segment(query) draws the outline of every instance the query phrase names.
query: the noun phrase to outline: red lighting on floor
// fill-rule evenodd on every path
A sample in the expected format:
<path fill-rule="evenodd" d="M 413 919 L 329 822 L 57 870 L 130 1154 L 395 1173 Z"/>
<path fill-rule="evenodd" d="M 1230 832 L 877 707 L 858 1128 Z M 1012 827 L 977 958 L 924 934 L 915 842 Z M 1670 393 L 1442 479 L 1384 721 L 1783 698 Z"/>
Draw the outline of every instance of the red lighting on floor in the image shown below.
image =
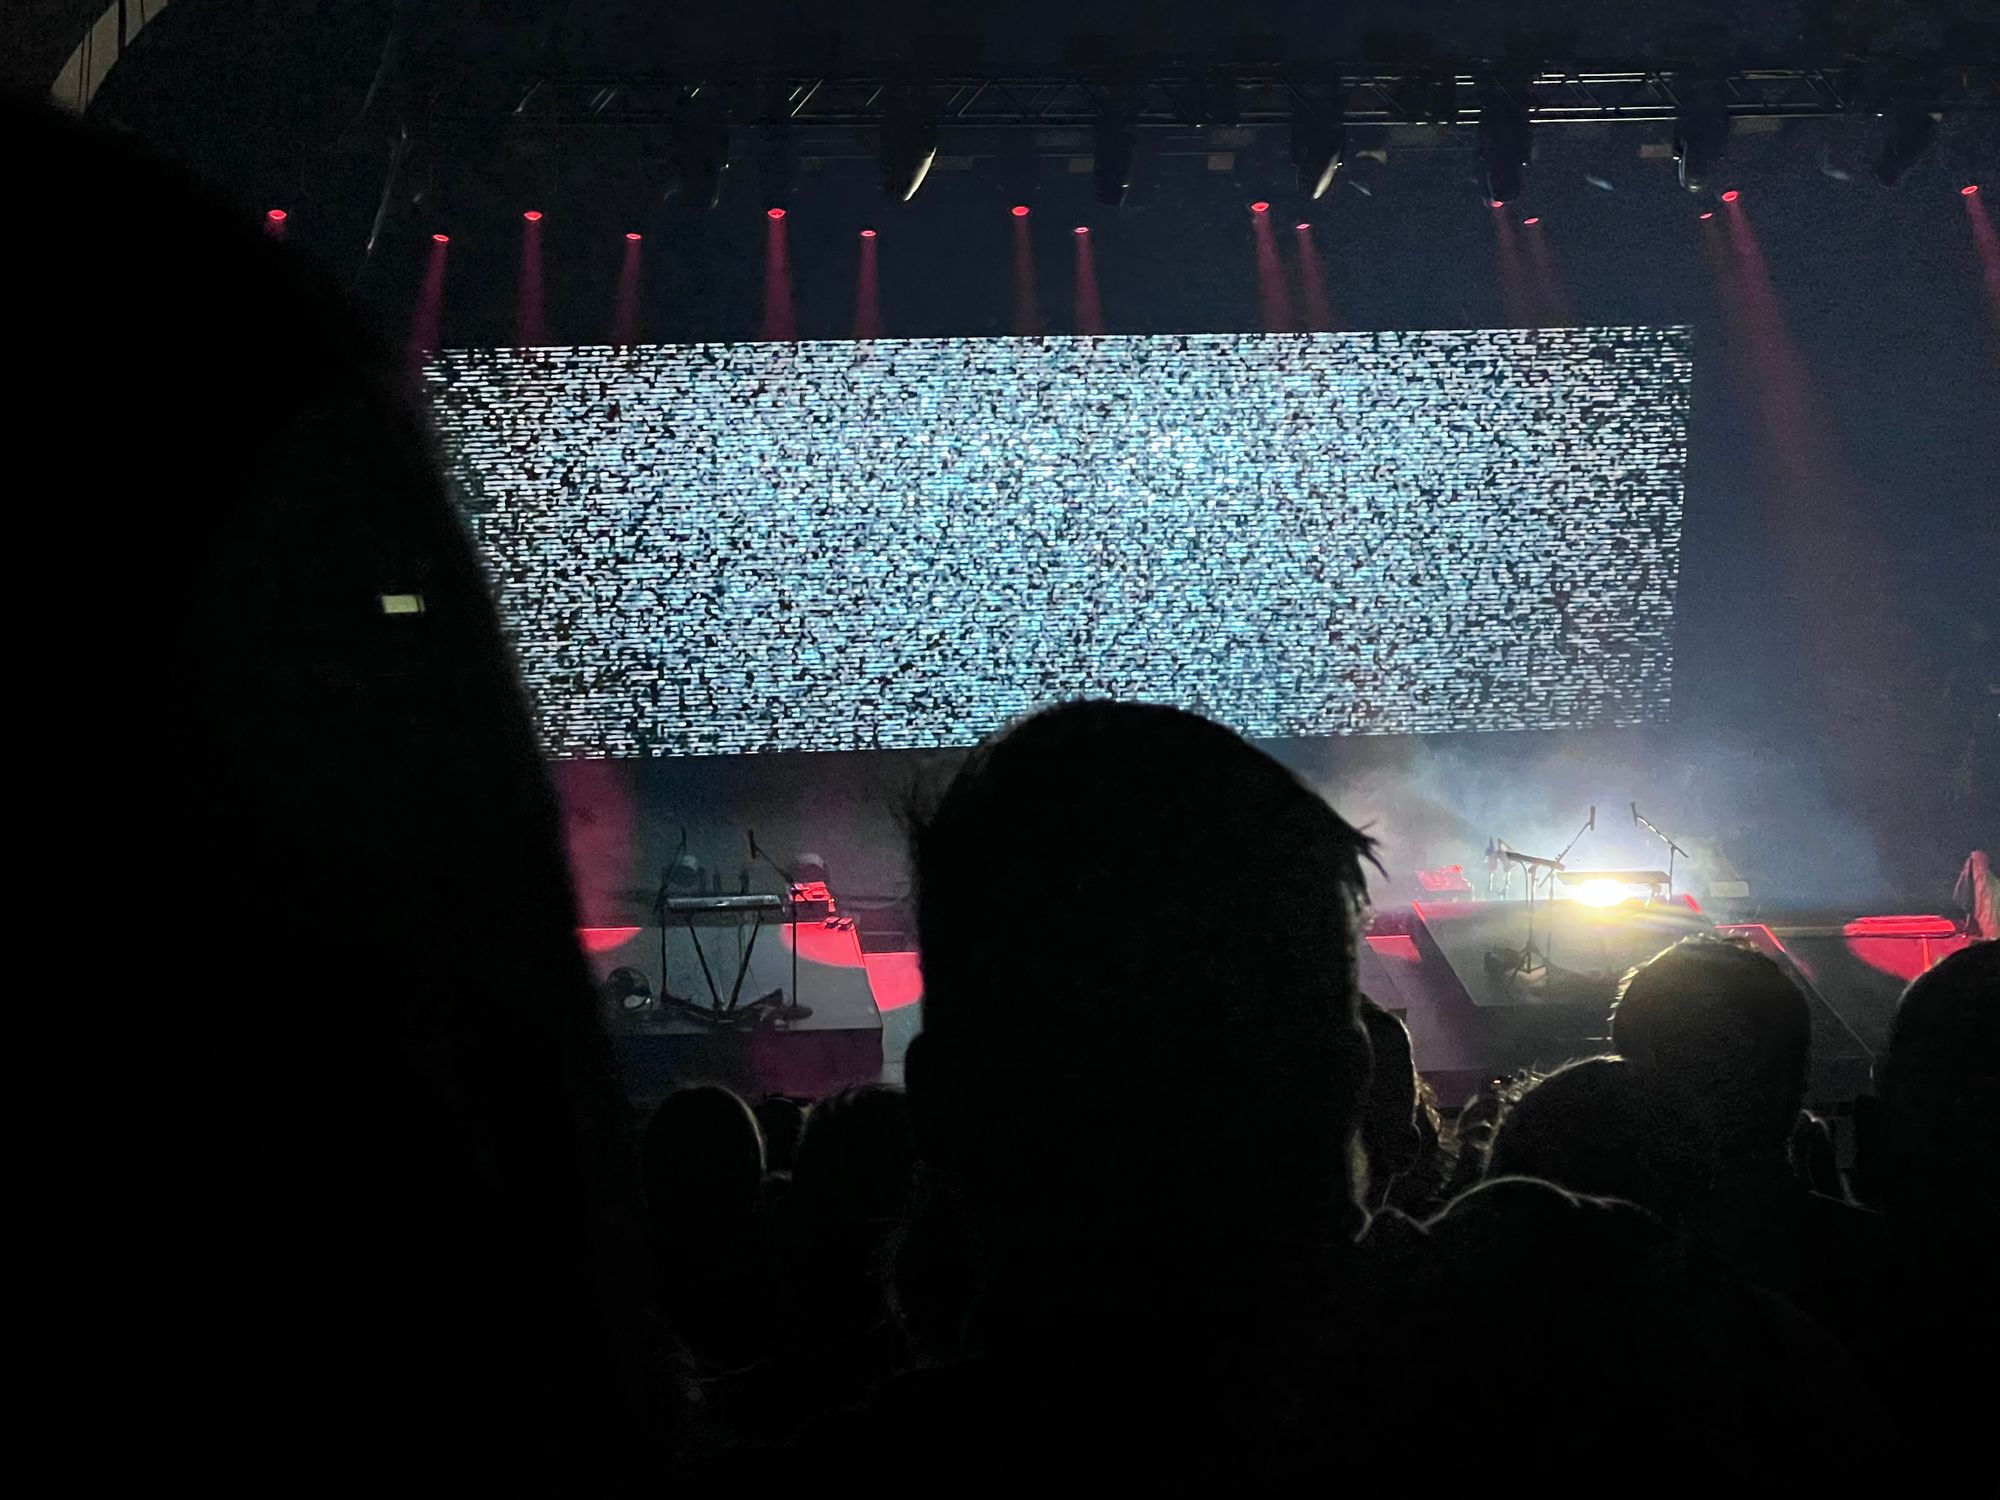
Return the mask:
<path fill-rule="evenodd" d="M 1732 203 L 1737 201 L 1740 196 L 1739 190 L 1731 189 L 1724 192 L 1720 195 L 1722 203 Z"/>
<path fill-rule="evenodd" d="M 877 237 L 877 231 L 871 228 L 865 228 L 860 231 L 860 238 L 872 240 Z"/>
<path fill-rule="evenodd" d="M 543 217 L 542 211 L 530 209 L 524 212 L 523 215 L 524 220 L 530 223 L 539 223 Z"/>
<path fill-rule="evenodd" d="M 1961 196 L 1969 197 L 1977 195 L 1980 189 L 1978 184 L 1972 183 L 1961 187 L 1960 192 Z"/>
<path fill-rule="evenodd" d="M 1023 205 L 1017 204 L 1011 208 L 1010 213 L 1017 218 L 1023 218 L 1028 216 L 1030 210 L 1027 205 Z"/>
<path fill-rule="evenodd" d="M 1268 202 L 1260 200 L 1251 203 L 1250 207 L 1252 212 L 1256 214 L 1263 214 L 1268 212 L 1270 206 Z"/>
<path fill-rule="evenodd" d="M 449 236 L 443 232 L 434 233 L 431 237 L 434 242 L 440 244 L 445 244 L 449 242 Z"/>
<path fill-rule="evenodd" d="M 642 239 L 642 235 L 638 232 L 626 232 L 625 239 L 629 242 L 637 242 Z"/>
<path fill-rule="evenodd" d="M 284 223 L 289 216 L 285 210 L 278 208 L 273 208 L 266 211 L 265 218 L 272 223 Z"/>
<path fill-rule="evenodd" d="M 1079 225 L 1074 228 L 1073 233 L 1077 235 L 1086 235 L 1090 232 L 1088 225 Z"/>
<path fill-rule="evenodd" d="M 767 209 L 766 213 L 768 218 L 774 221 L 782 220 L 786 215 L 786 209 L 775 206 Z"/>
<path fill-rule="evenodd" d="M 1526 218 L 1522 221 L 1524 226 L 1531 226 L 1538 225 L 1541 221 L 1539 216 L 1531 216 Z"/>

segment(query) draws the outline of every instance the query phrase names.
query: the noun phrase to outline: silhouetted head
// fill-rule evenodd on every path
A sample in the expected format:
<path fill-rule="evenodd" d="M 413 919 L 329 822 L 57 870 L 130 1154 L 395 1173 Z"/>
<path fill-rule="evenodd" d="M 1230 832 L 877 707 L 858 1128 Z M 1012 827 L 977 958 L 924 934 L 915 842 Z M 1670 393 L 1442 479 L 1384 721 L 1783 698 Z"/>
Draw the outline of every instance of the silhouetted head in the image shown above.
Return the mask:
<path fill-rule="evenodd" d="M 754 1115 L 736 1094 L 716 1085 L 695 1085 L 677 1090 L 659 1105 L 649 1123 L 644 1140 L 642 1171 L 648 1209 L 655 1223 L 669 1230 L 678 1223 L 706 1223 L 754 1214 L 760 1203 L 765 1162 L 763 1140 Z"/>
<path fill-rule="evenodd" d="M 1881 1205 L 1901 1227 L 1938 1235 L 1954 1225 L 1969 1232 L 1977 1225 L 1991 1226 L 2000 1200 L 2000 1156 L 1992 1144 L 1996 1119 L 2000 1119 L 2000 942 L 1980 942 L 1953 954 L 1911 983 L 1899 1003 L 1886 1049 L 1875 1065 L 1876 1112 L 1884 1139 L 1869 1144 L 1877 1165 Z"/>
<path fill-rule="evenodd" d="M 1807 998 L 1792 977 L 1772 959 L 1745 945 L 1712 935 L 1684 939 L 1626 975 L 1612 1017 L 1612 1038 L 1616 1051 L 1641 1071 L 1646 1088 L 1667 1090 L 1689 1109 L 1713 1151 L 1732 1158 L 1748 1154 L 1783 1154 L 1803 1099 L 1809 1059 L 1810 1019 Z"/>
<path fill-rule="evenodd" d="M 1361 1140 L 1366 1153 L 1369 1172 L 1369 1202 L 1382 1203 L 1394 1178 L 1411 1167 L 1425 1143 L 1418 1123 L 1418 1077 L 1414 1068 L 1410 1036 L 1402 1020 L 1364 996 L 1360 1003 L 1360 1016 L 1369 1042 L 1371 1061 L 1370 1081 L 1361 1124 Z"/>
<path fill-rule="evenodd" d="M 769 1095 L 759 1101 L 753 1109 L 765 1142 L 767 1172 L 788 1174 L 794 1166 L 799 1140 L 805 1125 L 806 1109 L 798 1100 L 782 1095 Z"/>
<path fill-rule="evenodd" d="M 1644 1089 L 1629 1064 L 1618 1058 L 1600 1057 L 1570 1063 L 1534 1083 L 1517 1098 L 1501 1121 L 1490 1148 L 1487 1169 L 1492 1176 L 1536 1177 L 1576 1193 L 1633 1202 L 1672 1222 L 1692 1204 L 1703 1178 L 1684 1117 L 1669 1095 Z"/>
<path fill-rule="evenodd" d="M 136 887 L 120 929 L 157 993 L 200 995 L 200 1005 L 134 1012 L 116 1033 L 91 1025 L 92 1059 L 129 1068 L 94 1115 L 117 1142 L 120 1229 L 99 1237 L 114 1277 L 138 1257 L 163 1295 L 127 1300 L 115 1335 L 158 1430 L 133 1446 L 200 1443 L 203 1461 L 263 1476 L 311 1451 L 317 1481 L 348 1490 L 387 1461 L 419 1488 L 601 1491 L 636 1420 L 640 1257 L 619 1226 L 631 1174 L 622 1101 L 577 940 L 555 802 L 486 580 L 436 466 L 405 375 L 325 277 L 180 171 L 72 120 L 0 104 L 15 165 L 17 336 L 36 370 L 13 406 L 16 465 L 48 484 L 14 519 L 20 554 L 64 559 L 15 591 L 21 618 L 46 631 L 88 593 L 91 625 L 13 663 L 10 687 L 63 742 L 14 820 L 17 845 L 50 889 L 88 889 L 107 847 L 134 850 Z M 226 1453 L 194 1436 L 220 1408 L 241 1420 Z M 203 1379 L 191 1382 L 184 1351 L 199 1346 Z"/>
<path fill-rule="evenodd" d="M 908 1058 L 909 1089 L 924 1154 L 958 1174 L 985 1234 L 1116 1240 L 1248 1255 L 1266 1238 L 1321 1237 L 1354 1217 L 1348 1157 L 1367 1073 L 1366 1041 L 1356 1021 L 1355 952 L 1368 842 L 1276 762 L 1221 726 L 1175 709 L 1088 701 L 1039 712 L 976 749 L 915 837 L 918 927 L 925 981 L 924 1030 Z"/>
<path fill-rule="evenodd" d="M 853 1221 L 889 1222 L 902 1208 L 909 1191 L 915 1156 L 907 1104 L 901 1091 L 876 1084 L 848 1090 L 816 1103 L 808 1114 L 794 1169 L 793 1204 L 807 1213 Z"/>

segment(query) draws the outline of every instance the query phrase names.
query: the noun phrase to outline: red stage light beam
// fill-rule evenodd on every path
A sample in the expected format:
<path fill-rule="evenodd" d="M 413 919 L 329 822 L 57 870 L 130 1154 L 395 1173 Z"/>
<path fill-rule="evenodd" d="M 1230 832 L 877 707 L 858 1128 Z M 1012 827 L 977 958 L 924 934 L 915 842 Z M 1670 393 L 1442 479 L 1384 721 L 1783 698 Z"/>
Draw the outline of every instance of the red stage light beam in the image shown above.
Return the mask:
<path fill-rule="evenodd" d="M 762 338 L 772 341 L 791 341 L 798 337 L 788 253 L 787 232 L 782 209 L 767 210 L 764 310 Z"/>
<path fill-rule="evenodd" d="M 865 227 L 860 233 L 860 254 L 857 272 L 854 315 L 854 334 L 859 339 L 873 339 L 881 337 L 881 317 L 879 283 L 878 238 L 875 230 Z"/>
<path fill-rule="evenodd" d="M 613 344 L 627 345 L 639 342 L 641 291 L 642 253 L 641 235 L 636 232 L 628 232 L 625 236 L 620 267 L 615 289 L 610 339 Z"/>
<path fill-rule="evenodd" d="M 1076 327 L 1084 335 L 1098 335 L 1104 332 L 1104 321 L 1095 268 L 1093 246 L 1086 226 L 1078 226 L 1073 233 L 1075 256 L 1075 307 Z"/>
<path fill-rule="evenodd" d="M 1017 205 L 1011 210 L 1014 218 L 1012 251 L 1013 317 L 1012 331 L 1018 336 L 1037 336 L 1045 331 L 1038 295 L 1032 236 L 1027 220 L 1028 208 L 1024 205 Z"/>
<path fill-rule="evenodd" d="M 1289 332 L 1296 328 L 1286 276 L 1277 251 L 1268 211 L 1269 203 L 1260 202 L 1251 204 L 1253 244 L 1263 326 L 1266 332 Z"/>
<path fill-rule="evenodd" d="M 547 343 L 544 319 L 544 277 L 540 224 L 542 216 L 538 210 L 528 210 L 523 216 L 515 340 L 516 347 L 539 347 Z"/>

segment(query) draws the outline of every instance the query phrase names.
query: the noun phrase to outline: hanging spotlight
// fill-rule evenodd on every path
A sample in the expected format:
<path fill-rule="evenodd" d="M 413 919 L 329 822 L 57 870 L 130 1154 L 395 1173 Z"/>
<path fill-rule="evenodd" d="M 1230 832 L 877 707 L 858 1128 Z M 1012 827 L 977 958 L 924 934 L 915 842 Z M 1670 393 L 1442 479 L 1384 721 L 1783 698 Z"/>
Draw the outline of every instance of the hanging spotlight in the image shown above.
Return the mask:
<path fill-rule="evenodd" d="M 1293 116 L 1292 148 L 1298 191 L 1311 200 L 1320 200 L 1332 185 L 1343 162 L 1345 139 L 1337 98 L 1326 110 L 1302 109 Z"/>
<path fill-rule="evenodd" d="M 886 106 L 880 133 L 880 165 L 884 194 L 896 202 L 912 200 L 930 172 L 938 150 L 938 129 L 935 121 L 912 90 L 892 95 Z"/>
<path fill-rule="evenodd" d="M 1123 119 L 1107 114 L 1099 120 L 1095 128 L 1093 171 L 1096 200 L 1100 203 L 1112 207 L 1121 207 L 1130 188 L 1136 141 L 1136 135 Z"/>
<path fill-rule="evenodd" d="M 1719 84 L 1709 80 L 1694 80 L 1684 90 L 1676 114 L 1673 137 L 1673 149 L 1680 185 L 1688 192 L 1703 192 L 1715 175 L 1726 151 L 1730 117 Z"/>
<path fill-rule="evenodd" d="M 729 125 L 725 107 L 716 91 L 698 87 L 682 101 L 671 133 L 670 158 L 678 176 L 678 194 L 689 207 L 712 209 L 717 205 L 729 162 Z"/>
<path fill-rule="evenodd" d="M 1523 187 L 1523 171 L 1531 155 L 1530 113 L 1525 75 L 1503 80 L 1497 77 L 1481 78 L 1477 88 L 1480 111 L 1478 131 L 1479 150 L 1484 168 L 1487 201 L 1501 204 L 1519 197 Z"/>
<path fill-rule="evenodd" d="M 1922 106 L 1906 101 L 1895 104 L 1889 111 L 1887 135 L 1873 166 L 1874 177 L 1885 187 L 1894 187 L 1931 146 L 1937 131 L 1937 118 Z"/>

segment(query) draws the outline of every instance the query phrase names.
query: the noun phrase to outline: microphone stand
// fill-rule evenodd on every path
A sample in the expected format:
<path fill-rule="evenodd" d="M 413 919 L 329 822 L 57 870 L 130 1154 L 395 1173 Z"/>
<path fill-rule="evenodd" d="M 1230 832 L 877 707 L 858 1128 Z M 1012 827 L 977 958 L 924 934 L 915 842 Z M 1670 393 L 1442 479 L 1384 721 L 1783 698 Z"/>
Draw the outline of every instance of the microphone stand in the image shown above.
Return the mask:
<path fill-rule="evenodd" d="M 1666 844 L 1669 850 L 1669 860 L 1667 889 L 1669 901 L 1674 896 L 1674 882 L 1675 856 L 1692 857 L 1656 825 L 1641 815 L 1636 808 L 1636 804 L 1632 804 L 1632 812 L 1635 824 L 1652 832 Z"/>
<path fill-rule="evenodd" d="M 773 861 L 757 842 L 754 831 L 746 828 L 749 851 L 753 860 L 760 860 L 779 875 L 782 882 L 781 891 L 789 918 L 792 977 L 791 991 L 788 1003 L 781 1005 L 772 1013 L 775 1018 L 791 1021 L 807 1018 L 812 1014 L 811 1009 L 799 1003 L 798 967 L 799 959 L 799 941 L 796 890 L 797 883 L 791 874 Z"/>
<path fill-rule="evenodd" d="M 1551 890 L 1558 871 L 1564 870 L 1566 857 L 1580 840 L 1585 832 L 1593 831 L 1595 826 L 1595 808 L 1593 804 L 1590 808 L 1586 823 L 1582 826 L 1557 856 L 1547 875 L 1547 880 Z"/>

